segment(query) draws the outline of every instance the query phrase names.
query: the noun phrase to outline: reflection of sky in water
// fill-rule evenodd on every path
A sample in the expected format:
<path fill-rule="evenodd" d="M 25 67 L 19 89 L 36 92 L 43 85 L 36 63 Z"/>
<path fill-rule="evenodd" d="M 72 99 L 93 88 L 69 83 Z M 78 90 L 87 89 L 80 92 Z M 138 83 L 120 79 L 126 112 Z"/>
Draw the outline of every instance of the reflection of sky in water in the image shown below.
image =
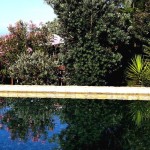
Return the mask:
<path fill-rule="evenodd" d="M 7 129 L 7 125 L 6 127 L 4 124 L 3 129 L 0 130 L 0 150 L 52 150 L 54 148 L 58 148 L 59 146 L 57 142 L 55 141 L 47 141 L 53 137 L 53 135 L 58 134 L 62 131 L 61 130 L 65 129 L 67 125 L 66 124 L 62 124 L 58 116 L 55 115 L 53 118 L 54 119 L 54 123 L 55 125 L 53 130 L 52 131 L 48 130 L 46 130 L 48 135 L 48 140 L 44 141 L 42 138 L 42 135 L 38 140 L 34 139 L 34 143 L 33 140 L 33 138 L 31 137 L 25 142 L 17 140 L 19 139 L 13 140 L 11 140 L 10 133 Z M 5 110 L 0 109 L 1 114 L 0 115 L 2 115 L 10 108 L 5 108 Z M 0 121 L 1 123 L 1 119 L 0 117 Z"/>

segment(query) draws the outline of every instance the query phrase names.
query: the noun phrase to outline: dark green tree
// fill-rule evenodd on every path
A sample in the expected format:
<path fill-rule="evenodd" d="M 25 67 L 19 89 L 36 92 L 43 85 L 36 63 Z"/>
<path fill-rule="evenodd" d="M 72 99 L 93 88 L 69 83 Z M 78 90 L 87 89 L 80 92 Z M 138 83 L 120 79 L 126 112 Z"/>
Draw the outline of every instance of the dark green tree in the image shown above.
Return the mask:
<path fill-rule="evenodd" d="M 67 50 L 66 55 L 66 64 L 68 68 L 68 72 L 69 72 L 72 84 L 83 85 L 104 85 L 108 84 L 107 78 L 115 71 L 120 67 L 121 60 L 122 56 L 118 51 L 119 45 L 123 45 L 128 42 L 130 38 L 128 35 L 127 29 L 129 25 L 130 14 L 119 11 L 120 2 L 108 1 L 89 0 L 71 1 L 48 0 L 45 1 L 52 6 L 59 19 L 61 25 L 61 29 L 63 34 L 65 38 Z"/>
<path fill-rule="evenodd" d="M 133 11 L 130 11 L 131 17 L 131 24 L 128 29 L 128 31 L 130 35 L 131 38 L 128 47 L 127 56 L 128 58 L 129 52 L 131 57 L 132 57 L 136 54 L 142 54 L 143 56 L 144 51 L 149 47 L 150 47 L 149 39 L 150 35 L 150 23 L 149 25 L 150 20 L 150 16 L 149 12 L 150 2 L 149 0 L 136 0 L 138 1 L 133 1 L 134 5 L 134 7 L 131 5 L 127 5 L 129 6 L 124 5 L 124 9 L 121 10 L 126 11 L 128 11 L 128 8 Z"/>
<path fill-rule="evenodd" d="M 59 19 L 62 28 L 61 29 L 65 38 L 67 50 L 66 64 L 70 75 L 71 83 L 79 85 L 121 85 L 123 80 L 118 80 L 119 78 L 124 76 L 124 70 L 133 56 L 136 54 L 144 54 L 144 45 L 148 46 L 148 36 L 149 32 L 148 27 L 148 22 L 144 23 L 144 17 L 142 17 L 138 20 L 137 14 L 143 12 L 134 1 L 128 1 L 129 3 L 125 5 L 123 0 L 117 1 L 112 0 L 108 1 L 102 0 L 78 0 L 80 1 L 68 0 L 61 1 L 57 0 L 44 0 L 52 6 Z M 63 149 L 68 150 L 73 150 L 77 149 L 82 150 L 88 150 L 92 149 L 99 150 L 99 149 L 103 150 L 142 149 L 149 149 L 149 140 L 148 135 L 150 131 L 149 124 L 149 119 L 145 119 L 150 114 L 144 112 L 148 110 L 149 103 L 137 102 L 116 102 L 80 101 L 65 101 L 64 103 L 64 120 L 66 120 L 69 126 L 60 136 L 60 141 Z M 117 75 L 117 79 L 110 77 L 116 75 Z M 141 25 L 137 23 L 141 21 Z M 143 30 L 138 30 L 143 27 Z M 146 14 L 146 18 L 148 19 Z"/>

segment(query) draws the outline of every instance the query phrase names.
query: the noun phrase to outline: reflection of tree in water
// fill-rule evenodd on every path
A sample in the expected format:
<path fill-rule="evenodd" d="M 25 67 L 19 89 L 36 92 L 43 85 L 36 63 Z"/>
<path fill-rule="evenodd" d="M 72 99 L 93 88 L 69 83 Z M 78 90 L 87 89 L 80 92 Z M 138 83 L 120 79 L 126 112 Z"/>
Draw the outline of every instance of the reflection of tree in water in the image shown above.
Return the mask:
<path fill-rule="evenodd" d="M 0 100 L 0 108 L 5 107 L 3 106 L 7 103 L 6 102 L 2 97 Z"/>
<path fill-rule="evenodd" d="M 47 130 L 53 131 L 54 125 L 53 115 L 56 113 L 58 113 L 58 111 L 52 100 L 48 99 L 43 99 L 45 100 L 39 99 L 13 99 L 15 100 L 11 100 L 8 102 L 12 107 L 13 109 L 9 111 L 4 115 L 3 122 L 4 123 L 6 124 L 8 128 L 6 128 L 10 131 L 11 135 L 11 138 L 14 139 L 27 140 L 32 137 L 32 141 L 38 141 L 39 139 L 43 141 L 44 141 L 47 139 L 48 135 Z"/>
<path fill-rule="evenodd" d="M 110 128 L 110 130 L 117 125 L 121 118 L 121 114 L 116 115 L 118 111 L 117 110 L 113 108 L 114 104 L 110 102 L 107 106 L 104 102 L 89 100 L 83 101 L 79 100 L 73 101 L 69 100 L 71 101 L 66 101 L 66 103 L 63 111 L 64 119 L 67 123 L 68 124 L 68 128 L 66 130 L 62 131 L 60 136 L 60 142 L 63 150 L 74 150 L 78 149 L 83 150 L 96 150 L 104 148 L 105 144 L 105 143 L 102 144 L 103 141 L 101 141 L 102 137 L 102 132 Z M 108 147 L 105 148 L 109 148 L 114 142 L 120 136 L 116 137 L 114 133 L 114 137 L 111 138 L 110 146 Z M 116 150 L 120 148 L 120 144 L 116 143 L 118 146 L 115 147 Z M 116 106 L 119 104 L 115 102 Z"/>
<path fill-rule="evenodd" d="M 59 141 L 62 150 L 122 150 L 135 149 L 148 150 L 150 143 L 149 137 L 150 129 L 150 124 L 149 120 L 143 120 L 142 126 L 137 127 L 130 113 L 130 108 L 127 106 L 130 104 L 136 104 L 137 102 L 120 101 L 114 101 L 82 100 L 59 100 L 39 99 L 18 100 L 20 99 L 7 102 L 9 104 L 14 108 L 7 112 L 3 118 L 3 123 L 6 124 L 11 134 L 11 138 L 14 139 L 28 140 L 29 138 L 35 141 L 45 141 L 47 138 L 49 142 Z M 53 114 L 58 114 L 62 120 L 68 124 L 67 128 L 56 135 L 56 134 L 49 139 L 47 131 L 52 130 L 56 124 L 52 118 Z M 144 102 L 138 102 L 141 106 Z"/>
<path fill-rule="evenodd" d="M 144 121 L 141 127 L 137 127 L 134 122 L 131 118 L 128 107 L 128 103 L 137 103 L 135 102 L 129 102 L 125 101 L 120 102 L 116 101 L 87 101 L 89 100 L 84 101 L 78 100 L 74 101 L 70 100 L 66 101 L 62 115 L 63 119 L 67 122 L 68 126 L 66 130 L 62 131 L 59 137 L 61 146 L 63 150 L 117 150 L 140 149 L 145 150 L 149 149 L 150 139 L 149 141 L 150 125 L 150 121 Z"/>
<path fill-rule="evenodd" d="M 5 110 L 3 109 L 6 105 L 6 101 L 2 98 L 0 100 L 0 129 L 3 129 L 3 125 L 2 120 L 4 116 Z"/>

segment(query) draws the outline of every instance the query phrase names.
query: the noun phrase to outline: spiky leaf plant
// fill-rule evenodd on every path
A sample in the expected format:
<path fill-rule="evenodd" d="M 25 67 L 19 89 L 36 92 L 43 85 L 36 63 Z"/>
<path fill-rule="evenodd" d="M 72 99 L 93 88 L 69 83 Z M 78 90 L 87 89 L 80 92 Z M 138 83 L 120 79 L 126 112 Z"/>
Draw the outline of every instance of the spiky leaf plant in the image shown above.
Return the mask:
<path fill-rule="evenodd" d="M 149 80 L 149 74 L 150 70 L 149 66 L 150 67 L 146 61 L 144 61 L 141 55 L 136 55 L 131 61 L 131 62 L 128 67 L 126 71 L 128 85 L 133 86 L 144 86 L 144 82 L 145 80 Z"/>

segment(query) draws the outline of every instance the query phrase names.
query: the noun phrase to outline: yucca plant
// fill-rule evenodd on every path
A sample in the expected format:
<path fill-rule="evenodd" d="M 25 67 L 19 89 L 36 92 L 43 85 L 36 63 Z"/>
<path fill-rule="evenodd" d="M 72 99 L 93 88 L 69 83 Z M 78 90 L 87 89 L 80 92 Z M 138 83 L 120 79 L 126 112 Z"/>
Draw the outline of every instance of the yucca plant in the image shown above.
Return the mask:
<path fill-rule="evenodd" d="M 145 80 L 149 80 L 149 77 L 150 67 L 148 63 L 149 62 L 144 61 L 141 55 L 136 55 L 131 61 L 131 62 L 128 67 L 126 71 L 127 82 L 129 86 L 144 86 L 144 82 Z"/>
<path fill-rule="evenodd" d="M 135 124 L 136 126 L 140 127 L 144 121 L 145 122 L 150 121 L 150 102 L 146 101 L 147 102 L 135 101 L 129 105 L 130 111 L 131 117 L 132 115 L 132 120 Z"/>
<path fill-rule="evenodd" d="M 148 85 L 149 84 L 146 84 L 150 82 L 150 67 L 149 62 L 148 60 L 144 60 L 141 55 L 136 55 L 131 61 L 131 62 L 128 67 L 126 71 L 126 77 L 128 85 L 133 86 L 144 86 Z M 132 121 L 134 121 L 137 126 L 141 126 L 142 122 L 145 120 L 150 119 L 150 103 L 148 102 L 141 102 L 138 101 L 134 102 L 129 105 L 130 111 L 130 113 L 132 117 Z"/>

